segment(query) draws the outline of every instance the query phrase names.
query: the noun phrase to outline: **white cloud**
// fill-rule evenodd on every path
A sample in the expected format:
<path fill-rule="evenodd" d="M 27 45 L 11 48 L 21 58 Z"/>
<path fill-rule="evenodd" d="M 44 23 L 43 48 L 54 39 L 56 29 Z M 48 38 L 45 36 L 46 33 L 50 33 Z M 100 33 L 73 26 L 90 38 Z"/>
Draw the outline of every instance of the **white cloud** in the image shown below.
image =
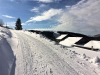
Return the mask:
<path fill-rule="evenodd" d="M 100 9 L 100 1 L 98 0 L 96 1 L 92 0 L 88 0 L 88 2 L 82 4 L 81 2 L 81 4 L 77 3 L 80 4 L 73 7 L 72 8 L 69 12 L 79 17 L 79 18 L 83 18 L 87 20 L 88 18 L 89 20 L 89 17 L 96 17 L 97 19 L 97 15 L 100 16 L 99 11 L 100 11 L 99 7 Z M 93 19 L 94 18 L 92 18 L 92 19 Z"/>
<path fill-rule="evenodd" d="M 12 2 L 15 0 L 10 0 Z"/>
<path fill-rule="evenodd" d="M 15 22 L 7 22 L 6 24 L 5 22 L 5 27 L 6 25 L 9 26 L 15 26 Z"/>
<path fill-rule="evenodd" d="M 39 16 L 29 18 L 31 19 L 26 22 L 40 21 L 51 19 L 51 17 L 52 17 L 61 13 L 62 11 L 62 9 L 52 9 L 52 8 L 49 10 L 44 12 Z"/>
<path fill-rule="evenodd" d="M 40 7 L 45 7 L 46 5 L 45 4 L 41 4 Z"/>
<path fill-rule="evenodd" d="M 29 11 L 33 12 L 39 12 L 39 8 L 35 7 Z"/>
<path fill-rule="evenodd" d="M 40 4 L 40 6 L 38 7 L 34 7 L 29 11 L 34 12 L 39 12 L 39 10 L 47 6 L 44 4 Z"/>
<path fill-rule="evenodd" d="M 23 23 L 20 25 L 27 25 L 27 23 Z"/>
<path fill-rule="evenodd" d="M 61 30 L 70 31 L 79 32 L 87 34 L 95 34 L 100 33 L 100 0 L 81 0 L 80 2 L 75 5 L 72 6 L 72 8 L 71 6 L 69 10 L 65 9 L 61 16 L 59 16 L 58 21 L 58 22 L 62 23 L 55 27 L 55 30 Z"/>
<path fill-rule="evenodd" d="M 3 17 L 10 18 L 15 18 L 15 17 L 7 15 L 2 15 Z"/>
<path fill-rule="evenodd" d="M 67 8 L 71 8 L 71 6 L 64 6 Z"/>
<path fill-rule="evenodd" d="M 35 1 L 46 3 L 58 2 L 62 0 L 32 0 Z"/>
<path fill-rule="evenodd" d="M 48 3 L 53 2 L 53 0 L 37 0 L 40 2 Z"/>

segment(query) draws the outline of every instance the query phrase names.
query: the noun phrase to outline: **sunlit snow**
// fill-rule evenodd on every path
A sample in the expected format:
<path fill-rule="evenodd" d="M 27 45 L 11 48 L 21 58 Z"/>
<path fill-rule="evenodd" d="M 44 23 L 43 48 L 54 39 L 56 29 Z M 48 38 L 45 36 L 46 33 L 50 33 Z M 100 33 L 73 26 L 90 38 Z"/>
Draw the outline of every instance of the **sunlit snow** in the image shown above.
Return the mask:
<path fill-rule="evenodd" d="M 97 55 L 94 55 L 94 57 L 89 57 L 86 53 L 86 51 L 83 52 L 83 54 L 79 53 L 78 53 L 72 48 L 66 48 L 68 47 L 63 48 L 63 46 L 59 45 L 58 45 L 54 42 L 46 38 L 39 34 L 33 33 L 26 31 L 22 31 L 10 30 L 3 28 L 0 27 L 0 75 L 100 75 L 100 57 L 97 57 Z M 92 54 L 96 52 L 93 51 L 89 51 L 91 55 Z M 78 48 L 76 48 L 79 50 L 82 50 Z M 80 39 L 82 38 L 78 38 L 78 40 Z M 99 50 L 98 53 L 99 54 L 100 54 Z"/>

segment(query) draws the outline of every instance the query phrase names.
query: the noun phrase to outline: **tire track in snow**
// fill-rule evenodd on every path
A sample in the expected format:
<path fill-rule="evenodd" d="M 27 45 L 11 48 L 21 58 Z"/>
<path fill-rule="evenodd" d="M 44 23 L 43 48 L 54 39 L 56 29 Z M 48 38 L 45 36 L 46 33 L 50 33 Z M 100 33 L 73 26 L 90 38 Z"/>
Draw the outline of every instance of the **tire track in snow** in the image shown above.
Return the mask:
<path fill-rule="evenodd" d="M 22 50 L 23 55 L 23 59 L 21 59 L 25 61 L 23 61 L 24 65 L 24 73 L 21 75 L 87 75 L 91 74 L 92 75 L 96 75 L 96 73 L 93 73 L 93 74 L 88 72 L 88 70 L 88 68 L 90 72 L 94 71 L 89 69 L 90 68 L 92 67 L 87 68 L 86 66 L 86 69 L 84 68 L 76 62 L 75 63 L 72 59 L 71 61 L 70 58 L 65 61 L 65 59 L 60 55 L 64 55 L 59 53 L 60 51 L 57 52 L 56 47 L 52 46 L 49 46 L 49 44 L 47 44 L 41 41 L 36 38 L 30 36 L 22 32 L 20 34 L 19 32 L 17 33 L 20 41 L 20 45 L 22 45 L 20 50 Z M 73 67 L 73 63 L 77 64 L 76 65 L 76 66 L 74 65 Z"/>
<path fill-rule="evenodd" d="M 33 64 L 32 66 L 33 61 L 31 59 L 31 51 L 27 41 L 28 40 L 24 38 L 26 37 L 21 37 L 23 36 L 17 33 L 18 37 L 19 36 L 21 48 L 23 58 L 22 61 L 23 59 L 24 71 L 24 75 L 29 75 L 34 74 L 32 72 L 34 71 L 30 71 L 34 68 L 32 68 Z M 30 63 L 32 64 L 29 64 Z"/>
<path fill-rule="evenodd" d="M 36 68 L 37 66 L 42 66 L 43 64 L 41 64 L 41 61 L 39 65 L 37 60 L 35 60 L 35 62 L 36 64 L 34 65 L 36 67 L 30 70 L 33 70 L 33 72 L 35 73 L 34 75 L 37 75 L 38 73 L 36 73 L 37 72 L 37 68 Z M 23 53 L 23 56 L 25 58 L 26 54 Z M 25 73 L 27 75 L 28 70 L 25 71 Z M 24 40 L 23 39 L 20 39 L 23 40 L 23 42 L 25 42 L 25 39 Z M 27 59 L 24 61 L 26 63 Z M 26 50 L 25 48 L 23 52 Z M 46 70 L 46 74 L 48 74 Z M 24 66 L 27 66 L 27 65 L 24 65 Z M 41 75 L 44 75 L 44 74 L 41 74 Z M 26 67 L 24 69 L 26 69 Z M 23 46 L 23 44 L 22 45 Z M 35 53 L 36 54 L 36 52 Z M 21 35 L 22 36 L 22 35 Z M 25 36 L 25 35 L 24 36 Z M 21 41 L 22 42 L 22 41 Z M 29 42 L 28 42 L 29 43 Z M 25 45 L 25 44 L 24 45 Z M 26 44 L 27 45 L 27 44 Z M 28 45 L 29 46 L 29 45 Z M 26 47 L 25 47 L 26 48 Z M 30 62 L 29 62 L 30 63 Z M 43 71 L 42 72 L 43 72 Z"/>
<path fill-rule="evenodd" d="M 24 73 L 23 73 L 24 75 L 38 75 L 39 74 L 39 75 L 51 75 L 51 74 L 48 74 L 48 72 L 44 70 L 44 71 L 43 70 L 40 72 L 40 74 L 39 73 L 38 71 L 41 69 L 37 70 L 38 66 L 41 66 L 42 67 L 42 70 L 44 67 L 47 67 L 47 64 L 46 64 L 44 62 L 43 63 L 42 62 L 38 63 L 39 61 L 38 61 L 38 58 L 35 57 L 36 58 L 36 60 L 33 59 L 34 57 L 32 57 L 32 56 L 34 56 L 34 54 L 36 55 L 36 52 L 34 52 L 34 54 L 31 55 L 31 57 L 29 57 L 28 55 L 31 54 L 31 48 L 29 44 L 32 41 L 29 42 L 28 38 L 24 37 L 25 39 L 22 39 L 22 36 L 26 36 L 22 34 L 22 35 L 18 34 L 19 37 L 21 37 L 20 39 L 20 43 L 22 46 L 21 46 L 22 54 L 23 54 L 23 59 L 24 60 L 23 63 L 24 63 Z M 34 62 L 31 63 L 31 61 L 29 59 L 33 60 Z M 27 69 L 29 68 L 32 67 L 33 64 L 33 68 L 30 69 Z M 35 47 L 32 47 L 32 49 Z M 25 43 L 25 42 L 27 42 Z M 27 51 L 25 52 L 25 51 Z M 26 64 L 28 64 L 26 65 Z M 22 41 L 21 41 L 22 40 Z M 28 41 L 28 42 L 27 41 Z M 32 44 L 32 43 L 31 43 Z M 24 47 L 24 48 L 23 47 Z M 30 53 L 29 53 L 30 52 Z M 33 53 L 33 52 L 32 52 Z"/>
<path fill-rule="evenodd" d="M 49 58 L 51 58 L 53 62 L 51 62 L 51 63 L 54 67 L 56 67 L 56 69 L 58 69 L 58 72 L 61 72 L 59 73 L 60 75 L 66 75 L 67 74 L 67 75 L 79 75 L 77 71 L 74 69 L 71 66 L 60 57 L 59 57 L 56 52 L 53 51 L 51 48 L 40 41 L 30 36 L 27 35 L 27 37 L 30 37 L 30 39 L 35 39 L 37 42 L 41 42 L 42 43 L 42 45 L 40 45 L 42 49 L 42 45 L 44 46 L 47 47 L 46 51 L 48 52 L 47 54 L 48 54 Z M 51 56 L 50 54 L 52 54 Z M 47 51 L 48 50 L 48 51 Z M 49 54 L 48 53 L 49 53 Z M 59 61 L 59 62 L 58 62 Z M 58 69 L 59 68 L 59 69 Z"/>
<path fill-rule="evenodd" d="M 56 69 L 60 70 L 57 72 L 60 72 L 60 75 L 64 75 L 68 74 L 73 75 L 71 74 L 78 75 L 78 73 L 67 63 L 63 60 L 55 53 L 48 47 L 42 43 L 43 44 L 39 46 L 42 46 L 40 47 L 41 49 L 44 45 L 46 48 L 44 52 L 48 52 L 46 54 L 50 57 L 47 57 L 52 59 L 51 64 L 56 67 Z M 27 35 L 24 35 L 27 37 L 31 39 L 32 41 L 34 38 Z M 36 42 L 40 42 L 40 41 L 35 39 Z M 52 73 L 51 69 L 50 68 L 50 73 Z M 58 62 L 59 60 L 59 64 Z M 42 52 L 42 54 L 43 54 L 43 53 Z M 53 61 L 53 62 L 52 63 L 52 61 Z M 71 71 L 71 72 L 70 73 L 70 71 Z"/>
<path fill-rule="evenodd" d="M 98 73 L 96 70 L 92 65 L 90 65 L 90 63 L 86 61 L 80 60 L 83 61 L 83 62 L 78 63 L 78 61 L 79 59 L 75 56 L 75 53 L 73 51 L 72 52 L 70 50 L 68 50 L 66 52 L 70 53 L 71 55 L 69 56 L 69 54 L 67 55 L 67 57 L 66 57 L 64 52 L 65 50 L 64 49 L 61 49 L 61 47 L 56 45 L 55 47 L 54 44 L 52 44 L 51 45 L 45 42 L 43 42 L 43 38 L 42 41 L 38 39 L 38 40 L 51 49 L 52 51 L 55 52 L 60 58 L 63 59 L 63 61 L 65 61 L 66 63 L 69 64 L 74 70 L 79 73 L 79 75 L 82 74 L 82 75 L 89 75 L 90 74 L 90 75 L 98 75 Z M 60 47 L 59 49 L 61 50 L 58 50 L 58 47 Z M 76 65 L 73 65 L 73 64 L 76 64 Z M 68 59 L 66 60 L 66 59 Z M 86 62 L 84 63 L 84 62 Z M 82 65 L 82 64 L 84 64 Z M 36 38 L 37 39 L 37 38 Z M 56 48 L 57 47 L 57 48 Z M 69 51 L 69 52 L 68 51 Z M 71 56 L 71 57 L 70 57 Z M 74 58 L 73 57 L 74 57 Z M 72 71 L 72 70 L 71 71 Z M 93 72 L 94 71 L 94 72 Z"/>

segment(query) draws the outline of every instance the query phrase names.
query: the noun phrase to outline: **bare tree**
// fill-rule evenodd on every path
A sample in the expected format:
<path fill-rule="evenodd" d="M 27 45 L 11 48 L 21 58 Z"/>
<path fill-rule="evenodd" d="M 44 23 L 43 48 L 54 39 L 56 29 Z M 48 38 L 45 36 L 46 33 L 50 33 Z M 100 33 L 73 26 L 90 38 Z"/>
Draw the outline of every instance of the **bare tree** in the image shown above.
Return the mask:
<path fill-rule="evenodd" d="M 0 20 L 0 26 L 3 26 L 4 24 L 3 20 L 1 18 Z"/>

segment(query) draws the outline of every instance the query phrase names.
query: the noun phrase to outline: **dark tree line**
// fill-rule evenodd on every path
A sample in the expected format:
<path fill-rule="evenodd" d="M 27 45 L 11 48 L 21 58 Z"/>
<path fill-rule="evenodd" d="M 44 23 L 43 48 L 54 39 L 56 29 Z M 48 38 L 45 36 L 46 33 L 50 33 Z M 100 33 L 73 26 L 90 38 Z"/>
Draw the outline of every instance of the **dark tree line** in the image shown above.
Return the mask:
<path fill-rule="evenodd" d="M 18 30 L 22 30 L 22 27 L 20 18 L 18 18 L 15 24 L 15 29 Z M 6 25 L 7 26 L 3 26 L 4 24 L 4 23 L 2 19 L 0 19 L 0 26 L 3 27 L 10 28 Z"/>

